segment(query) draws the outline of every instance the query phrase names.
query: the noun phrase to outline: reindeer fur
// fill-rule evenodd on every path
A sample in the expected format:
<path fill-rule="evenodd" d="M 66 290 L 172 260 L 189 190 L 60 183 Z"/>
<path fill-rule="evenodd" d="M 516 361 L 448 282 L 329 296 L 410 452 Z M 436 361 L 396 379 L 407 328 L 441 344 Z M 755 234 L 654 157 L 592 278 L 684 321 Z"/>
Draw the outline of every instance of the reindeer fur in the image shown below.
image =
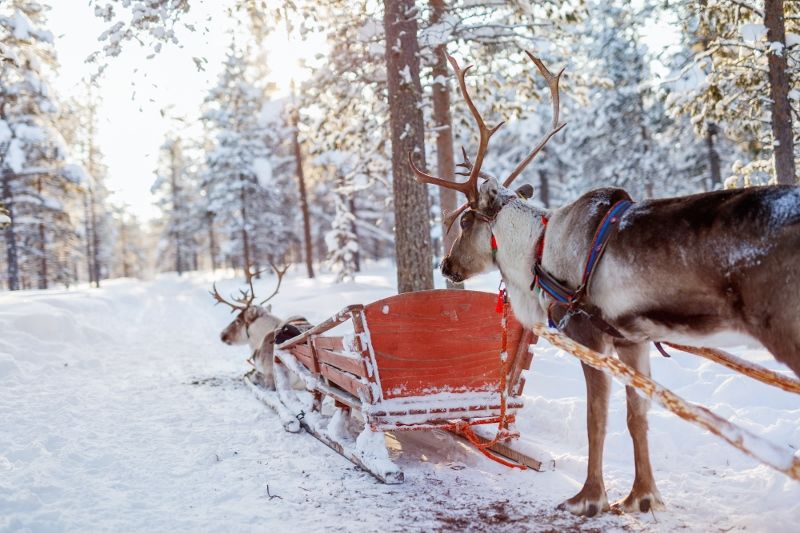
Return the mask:
<path fill-rule="evenodd" d="M 220 336 L 223 342 L 230 345 L 249 345 L 253 363 L 258 373 L 261 383 L 268 388 L 274 388 L 274 383 L 272 363 L 272 349 L 275 337 L 275 330 L 284 322 L 280 318 L 272 314 L 270 305 L 265 307 L 253 305 L 238 313 L 235 319 L 223 330 Z"/>
<path fill-rule="evenodd" d="M 585 316 L 577 315 L 562 324 L 564 334 L 592 349 L 605 353 L 616 351 L 620 359 L 649 376 L 648 341 L 677 341 L 724 331 L 738 331 L 758 340 L 779 360 L 800 376 L 800 188 L 789 186 L 768 186 L 643 201 L 633 205 L 621 218 L 599 264 L 584 301 L 594 311 L 623 334 L 623 341 L 596 330 Z M 462 231 L 442 265 L 442 274 L 457 282 L 496 267 L 502 272 L 516 317 L 526 326 L 547 321 L 550 296 L 533 293 L 531 286 L 536 243 L 543 229 L 542 216 L 549 217 L 541 266 L 572 289 L 579 285 L 589 247 L 600 220 L 614 203 L 629 196 L 621 189 L 605 188 L 591 191 L 567 206 L 551 211 L 538 208 L 490 178 L 481 187 L 477 210 L 493 221 L 487 222 L 469 210 L 461 218 Z M 601 470 L 610 381 L 602 371 L 583 365 L 587 388 L 587 423 L 589 451 L 587 478 L 581 491 L 561 505 L 575 514 L 591 516 L 609 508 Z M 619 504 L 624 511 L 645 511 L 663 506 L 650 466 L 647 436 L 647 401 L 627 387 L 628 428 L 634 443 L 635 478 L 630 495 Z M 492 259 L 490 239 L 493 232 L 498 246 L 496 260 Z M 566 312 L 556 305 L 552 318 L 558 323 Z"/>

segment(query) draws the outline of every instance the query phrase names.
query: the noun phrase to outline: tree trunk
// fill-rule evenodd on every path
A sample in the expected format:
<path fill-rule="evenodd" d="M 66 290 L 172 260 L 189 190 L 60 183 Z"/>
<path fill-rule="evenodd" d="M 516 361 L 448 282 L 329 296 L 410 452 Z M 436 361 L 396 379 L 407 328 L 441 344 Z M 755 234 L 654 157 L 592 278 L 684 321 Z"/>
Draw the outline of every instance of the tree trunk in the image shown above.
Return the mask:
<path fill-rule="evenodd" d="M 180 191 L 178 181 L 177 156 L 177 143 L 172 143 L 170 150 L 170 178 L 172 211 L 172 230 L 175 243 L 175 270 L 180 277 L 184 271 L 183 254 L 180 230 L 180 223 L 183 221 L 178 219 L 179 201 Z"/>
<path fill-rule="evenodd" d="M 308 203 L 303 168 L 302 156 L 298 130 L 299 120 L 299 110 L 295 109 L 292 112 L 292 138 L 300 204 L 303 222 L 305 253 L 305 260 L 308 278 L 314 278 L 313 261 L 312 241 Z M 292 97 L 292 101 L 294 101 L 294 84 L 292 81 L 291 91 Z"/>
<path fill-rule="evenodd" d="M 790 87 L 789 77 L 787 71 L 787 58 L 784 19 L 784 0 L 765 0 L 764 21 L 767 28 L 767 39 L 769 43 L 780 43 L 783 47 L 779 52 L 768 53 L 770 96 L 773 103 L 771 113 L 771 121 L 774 149 L 774 160 L 777 182 L 781 184 L 796 184 L 791 110 L 788 95 Z"/>
<path fill-rule="evenodd" d="M 92 184 L 94 177 L 98 175 L 98 169 L 95 163 L 96 152 L 94 143 L 95 139 L 95 115 L 96 105 L 93 99 L 92 86 L 88 85 L 88 98 L 89 108 L 87 139 L 88 139 L 87 166 L 89 173 L 89 203 L 92 234 L 91 237 L 91 244 L 90 285 L 92 277 L 96 288 L 100 288 L 99 242 L 100 240 L 99 232 L 97 230 L 96 201 Z"/>
<path fill-rule="evenodd" d="M 100 288 L 100 275 L 99 252 L 98 253 L 99 245 L 99 233 L 97 230 L 96 203 L 94 193 L 90 187 L 90 201 L 92 233 L 92 239 L 93 243 L 92 250 L 92 263 L 96 288 Z"/>
<path fill-rule="evenodd" d="M 538 171 L 540 183 L 539 197 L 544 207 L 550 209 L 550 190 L 549 179 L 546 171 L 542 169 Z"/>
<path fill-rule="evenodd" d="M 13 197 L 11 191 L 11 172 L 8 170 L 3 173 L 2 179 L 3 191 L 3 202 L 11 219 L 11 223 L 4 229 L 4 236 L 6 245 L 7 267 L 7 284 L 9 290 L 19 290 L 20 286 L 18 256 L 18 252 L 16 239 Z"/>
<path fill-rule="evenodd" d="M 392 146 L 392 165 L 395 218 L 395 244 L 397 267 L 398 293 L 433 289 L 432 254 L 429 221 L 429 205 L 426 187 L 416 182 L 407 160 L 408 154 L 413 154 L 420 166 L 425 168 L 424 131 L 422 113 L 420 107 L 422 92 L 419 76 L 419 48 L 417 38 L 417 11 L 413 0 L 384 0 L 384 24 L 386 43 L 386 58 Z"/>
<path fill-rule="evenodd" d="M 212 273 L 216 270 L 217 266 L 216 261 L 216 241 L 214 229 L 214 214 L 210 211 L 206 213 L 209 243 L 209 247 L 211 263 Z"/>
<path fill-rule="evenodd" d="M 709 190 L 713 190 L 722 184 L 720 164 L 720 157 L 715 147 L 714 138 L 718 133 L 718 127 L 713 123 L 708 123 L 706 131 L 706 143 L 708 151 L 709 168 L 710 174 L 711 186 Z"/>
<path fill-rule="evenodd" d="M 360 263 L 361 250 L 362 248 L 357 228 L 356 219 L 355 191 L 353 191 L 350 196 L 349 201 L 349 208 L 353 218 L 351 221 L 351 231 L 353 234 L 358 245 L 357 251 L 354 254 L 354 272 L 361 272 Z"/>
<path fill-rule="evenodd" d="M 86 244 L 86 249 L 87 273 L 90 285 L 95 282 L 93 262 L 92 242 L 91 219 L 91 212 L 89 194 L 87 190 L 84 194 L 84 224 Z"/>
<path fill-rule="evenodd" d="M 239 176 L 241 187 L 240 192 L 242 227 L 241 231 L 243 244 L 243 269 L 246 276 L 251 272 L 251 263 L 249 239 L 247 229 L 246 195 L 244 190 L 245 180 L 243 175 Z"/>
<path fill-rule="evenodd" d="M 48 288 L 47 255 L 45 226 L 42 217 L 44 214 L 44 208 L 40 213 L 40 219 L 38 225 L 38 231 L 39 251 L 40 257 L 39 264 L 38 283 L 37 288 L 43 290 Z M 41 176 L 37 176 L 36 186 L 38 195 L 42 197 L 43 188 Z"/>
<path fill-rule="evenodd" d="M 432 69 L 433 84 L 432 90 L 433 117 L 436 136 L 437 158 L 437 175 L 445 179 L 455 179 L 455 168 L 453 142 L 452 118 L 450 110 L 450 97 L 451 93 L 449 79 L 450 74 L 445 56 L 446 50 L 446 44 L 441 44 L 435 48 L 434 52 L 436 61 Z M 445 257 L 450 251 L 458 233 L 455 229 L 449 232 L 444 222 L 444 213 L 456 211 L 457 207 L 457 191 L 441 187 L 439 191 L 439 199 L 442 212 L 442 251 L 441 256 Z M 430 0 L 432 12 L 430 21 L 431 25 L 436 24 L 441 21 L 445 13 L 445 0 Z M 448 288 L 463 289 L 463 283 L 455 283 L 447 279 L 446 283 Z"/>
<path fill-rule="evenodd" d="M 130 268 L 128 264 L 128 245 L 127 226 L 123 215 L 120 215 L 120 249 L 122 257 L 122 266 L 123 271 L 122 273 L 124 279 L 130 277 Z"/>

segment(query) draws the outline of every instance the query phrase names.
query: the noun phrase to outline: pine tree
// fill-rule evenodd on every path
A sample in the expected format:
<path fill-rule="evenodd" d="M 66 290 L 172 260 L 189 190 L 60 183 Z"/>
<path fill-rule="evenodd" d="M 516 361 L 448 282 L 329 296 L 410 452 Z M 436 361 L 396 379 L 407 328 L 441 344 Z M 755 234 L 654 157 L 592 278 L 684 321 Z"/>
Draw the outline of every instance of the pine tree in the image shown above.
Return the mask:
<path fill-rule="evenodd" d="M 683 70 L 684 74 L 698 81 L 686 87 L 674 107 L 689 116 L 698 130 L 709 124 L 735 143 L 744 160 L 735 164 L 734 174 L 728 183 L 765 183 L 769 181 L 796 182 L 796 161 L 800 159 L 800 149 L 793 139 L 792 117 L 800 117 L 800 94 L 792 93 L 792 81 L 797 77 L 800 46 L 787 42 L 789 36 L 796 41 L 800 28 L 798 2 L 778 2 L 770 0 L 760 5 L 754 2 L 729 2 L 722 0 L 707 0 L 699 3 L 686 1 L 676 4 L 686 25 L 686 32 L 694 37 L 693 56 Z"/>
<path fill-rule="evenodd" d="M 35 278 L 37 287 L 46 288 L 51 281 L 69 281 L 69 251 L 76 241 L 75 227 L 66 205 L 76 193 L 83 175 L 79 168 L 68 164 L 67 148 L 57 128 L 58 107 L 46 81 L 57 66 L 51 33 L 44 28 L 47 8 L 38 2 L 26 0 L 13 0 L 0 6 L 0 50 L 4 66 L 0 73 L 0 174 L 2 178 L 1 196 L 12 222 L 4 230 L 6 249 L 6 274 L 10 290 L 33 285 L 30 280 Z"/>
<path fill-rule="evenodd" d="M 158 197 L 158 204 L 164 215 L 164 226 L 159 247 L 161 263 L 169 263 L 169 257 L 175 272 L 180 276 L 184 272 L 195 268 L 198 243 L 196 236 L 198 232 L 200 219 L 196 205 L 198 194 L 198 188 L 190 169 L 190 159 L 185 155 L 184 141 L 177 133 L 167 137 L 160 150 L 159 166 L 156 179 L 150 191 Z"/>
<path fill-rule="evenodd" d="M 207 156 L 208 171 L 203 187 L 208 196 L 208 208 L 217 222 L 226 226 L 229 236 L 229 244 L 238 247 L 240 251 L 238 264 L 245 269 L 266 263 L 268 259 L 281 260 L 291 246 L 297 243 L 296 232 L 297 217 L 292 205 L 292 175 L 294 171 L 289 132 L 283 102 L 269 102 L 263 81 L 253 75 L 258 72 L 247 64 L 247 51 L 238 51 L 232 43 L 218 82 L 207 98 L 207 110 L 204 116 L 215 142 Z M 228 252 L 233 252 L 229 245 Z"/>

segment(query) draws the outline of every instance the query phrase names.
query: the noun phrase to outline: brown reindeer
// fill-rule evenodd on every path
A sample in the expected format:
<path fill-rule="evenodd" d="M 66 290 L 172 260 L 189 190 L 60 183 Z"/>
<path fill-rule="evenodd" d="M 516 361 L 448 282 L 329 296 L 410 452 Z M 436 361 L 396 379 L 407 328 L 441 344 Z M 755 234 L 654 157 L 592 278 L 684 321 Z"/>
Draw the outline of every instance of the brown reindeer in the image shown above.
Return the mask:
<path fill-rule="evenodd" d="M 571 204 L 555 210 L 539 209 L 526 201 L 533 193 L 531 186 L 512 191 L 508 187 L 543 146 L 564 125 L 559 123 L 558 85 L 560 74 L 552 75 L 539 60 L 528 54 L 547 80 L 553 99 L 552 129 L 501 185 L 480 169 L 493 129 L 486 128 L 466 89 L 463 70 L 450 58 L 463 94 L 480 130 L 480 142 L 474 164 L 465 158 L 469 179 L 461 184 L 436 178 L 418 170 L 408 156 L 419 181 L 462 191 L 469 201 L 446 219 L 451 224 L 460 215 L 461 232 L 442 264 L 442 274 L 457 282 L 497 267 L 501 271 L 514 313 L 525 326 L 553 321 L 564 334 L 596 351 L 611 353 L 647 376 L 650 372 L 648 342 L 675 340 L 727 330 L 740 331 L 758 340 L 778 359 L 800 374 L 800 189 L 788 185 L 715 192 L 629 204 L 631 198 L 622 189 L 604 188 L 588 192 Z M 610 383 L 606 373 L 583 364 L 587 389 L 588 473 L 582 490 L 560 506 L 576 514 L 590 516 L 609 508 L 602 473 L 602 461 Z M 647 401 L 627 386 L 627 423 L 634 445 L 635 478 L 630 494 L 617 505 L 624 511 L 643 511 L 663 506 L 650 466 L 647 436 Z M 593 268 L 589 269 L 592 249 L 597 252 Z M 478 176 L 486 179 L 479 187 Z"/>
<path fill-rule="evenodd" d="M 268 297 L 255 304 L 255 292 L 253 286 L 253 279 L 257 274 L 250 271 L 246 272 L 246 281 L 248 285 L 248 289 L 240 291 L 240 296 L 229 301 L 222 297 L 214 285 L 211 293 L 217 303 L 221 303 L 231 307 L 231 312 L 236 312 L 238 316 L 223 329 L 220 335 L 222 342 L 231 345 L 239 345 L 248 344 L 251 351 L 250 360 L 261 376 L 264 385 L 273 387 L 272 356 L 273 348 L 276 338 L 287 324 L 287 322 L 271 313 L 271 305 L 264 305 L 277 295 L 288 266 L 278 267 L 272 261 L 270 265 L 277 277 L 276 287 Z"/>

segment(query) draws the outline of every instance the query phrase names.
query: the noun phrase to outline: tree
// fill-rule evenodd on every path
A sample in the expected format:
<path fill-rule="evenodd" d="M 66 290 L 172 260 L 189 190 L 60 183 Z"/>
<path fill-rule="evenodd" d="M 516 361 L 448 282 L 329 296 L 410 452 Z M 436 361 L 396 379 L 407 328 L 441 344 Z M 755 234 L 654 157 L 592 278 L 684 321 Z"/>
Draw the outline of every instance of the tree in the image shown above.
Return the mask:
<path fill-rule="evenodd" d="M 103 154 L 97 145 L 97 114 L 100 102 L 96 96 L 91 82 L 84 82 L 80 98 L 71 98 L 60 102 L 59 131 L 70 149 L 71 154 L 84 170 L 84 177 L 80 189 L 81 198 L 75 212 L 82 211 L 83 224 L 81 236 L 83 241 L 84 249 L 83 258 L 86 263 L 88 281 L 99 288 L 101 280 L 111 274 L 111 263 L 113 259 L 115 234 L 111 211 L 108 207 L 109 192 L 105 184 L 108 171 L 103 159 Z"/>
<path fill-rule="evenodd" d="M 422 91 L 419 75 L 419 48 L 417 40 L 417 12 L 413 0 L 384 0 L 384 26 L 386 45 L 385 49 L 391 129 L 393 190 L 395 213 L 395 243 L 397 266 L 398 291 L 402 293 L 433 288 L 432 267 L 432 254 L 429 221 L 429 203 L 425 186 L 416 182 L 408 163 L 409 153 L 416 159 L 418 166 L 425 168 L 424 132 L 422 113 L 420 107 Z"/>
<path fill-rule="evenodd" d="M 0 72 L 0 176 L 2 180 L 1 197 L 11 221 L 4 230 L 7 263 L 6 272 L 9 290 L 20 289 L 32 277 L 36 277 L 38 288 L 46 288 L 51 281 L 70 281 L 69 255 L 76 241 L 73 221 L 68 212 L 67 205 L 75 195 L 84 176 L 80 168 L 69 164 L 67 149 L 58 130 L 58 107 L 46 81 L 57 66 L 51 33 L 44 28 L 46 21 L 46 6 L 29 0 L 14 0 L 0 6 L 0 40 L 4 66 Z"/>
<path fill-rule="evenodd" d="M 786 47 L 786 36 L 784 20 L 784 0 L 765 0 L 764 17 L 764 22 L 767 29 L 769 81 L 771 105 L 771 125 L 774 149 L 775 170 L 777 182 L 785 184 L 797 184 L 794 157 L 794 145 L 791 110 L 789 98 L 790 83 Z"/>
<path fill-rule="evenodd" d="M 151 188 L 151 192 L 158 195 L 158 203 L 165 216 L 165 221 L 160 249 L 163 254 L 172 258 L 175 272 L 180 276 L 184 272 L 195 268 L 198 242 L 195 235 L 199 233 L 200 218 L 195 200 L 199 197 L 196 184 L 190 172 L 190 163 L 184 152 L 183 140 L 177 133 L 167 137 L 161 148 L 161 157 L 156 179 Z"/>
<path fill-rule="evenodd" d="M 800 156 L 800 150 L 793 140 L 792 115 L 798 118 L 800 111 L 800 98 L 791 99 L 792 78 L 797 75 L 800 46 L 787 44 L 785 36 L 800 33 L 799 7 L 796 2 L 765 1 L 763 10 L 753 2 L 730 2 L 722 0 L 705 0 L 700 3 L 686 1 L 674 4 L 685 23 L 685 31 L 695 39 L 691 56 L 682 70 L 684 77 L 693 80 L 672 103 L 672 108 L 689 116 L 699 133 L 708 125 L 733 142 L 744 160 L 735 162 L 734 175 L 726 183 L 758 184 L 772 181 L 795 182 L 796 162 Z"/>
<path fill-rule="evenodd" d="M 212 213 L 214 220 L 228 229 L 229 245 L 237 246 L 241 252 L 237 262 L 244 270 L 265 263 L 267 259 L 281 260 L 296 241 L 297 212 L 293 207 L 292 182 L 294 170 L 289 131 L 289 126 L 285 121 L 285 102 L 270 101 L 260 71 L 249 64 L 247 51 L 240 51 L 232 43 L 217 84 L 210 92 L 206 100 L 207 109 L 203 117 L 209 125 L 213 143 L 206 155 L 207 172 L 201 186 L 208 196 L 206 211 Z"/>
<path fill-rule="evenodd" d="M 453 149 L 453 126 L 450 108 L 450 95 L 449 70 L 446 58 L 446 42 L 442 42 L 433 50 L 436 57 L 431 73 L 433 80 L 431 89 L 432 95 L 432 110 L 436 143 L 437 175 L 447 179 L 455 176 L 455 163 Z M 442 212 L 454 212 L 457 208 L 457 202 L 456 191 L 442 187 L 439 190 L 439 201 Z M 445 0 L 430 0 L 431 12 L 430 24 L 434 26 L 443 22 L 445 14 Z M 449 252 L 457 235 L 455 231 L 449 231 L 442 216 L 442 239 L 443 255 Z M 463 283 L 454 283 L 448 279 L 446 284 L 450 288 L 463 288 Z"/>

